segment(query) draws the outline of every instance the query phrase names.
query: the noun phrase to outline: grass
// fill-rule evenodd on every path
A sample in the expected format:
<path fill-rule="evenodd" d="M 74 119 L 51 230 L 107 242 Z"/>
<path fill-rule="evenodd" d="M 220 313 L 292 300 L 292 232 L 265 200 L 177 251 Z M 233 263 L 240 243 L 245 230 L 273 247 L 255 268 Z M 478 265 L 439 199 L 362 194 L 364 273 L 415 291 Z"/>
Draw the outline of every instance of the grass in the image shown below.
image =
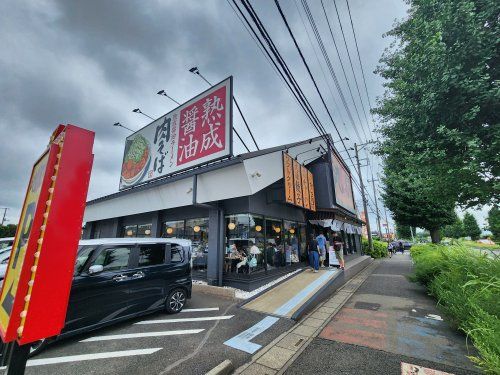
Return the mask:
<path fill-rule="evenodd" d="M 478 350 L 478 356 L 470 356 L 471 360 L 488 374 L 500 375 L 500 260 L 490 258 L 463 245 L 444 246 L 427 244 L 413 246 L 410 252 L 415 263 L 414 272 L 412 279 L 425 285 L 431 294 L 437 298 L 438 304 L 456 328 L 464 332 Z"/>

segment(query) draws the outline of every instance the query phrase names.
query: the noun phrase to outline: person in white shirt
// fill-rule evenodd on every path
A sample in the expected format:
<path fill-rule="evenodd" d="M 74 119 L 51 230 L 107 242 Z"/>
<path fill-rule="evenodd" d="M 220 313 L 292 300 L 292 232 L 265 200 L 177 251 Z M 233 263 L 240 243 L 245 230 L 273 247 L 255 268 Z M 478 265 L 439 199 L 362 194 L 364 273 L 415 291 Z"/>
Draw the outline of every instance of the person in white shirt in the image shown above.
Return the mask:
<path fill-rule="evenodd" d="M 261 254 L 261 250 L 257 247 L 253 241 L 250 241 L 251 246 L 250 249 L 250 254 L 254 255 L 258 255 Z"/>

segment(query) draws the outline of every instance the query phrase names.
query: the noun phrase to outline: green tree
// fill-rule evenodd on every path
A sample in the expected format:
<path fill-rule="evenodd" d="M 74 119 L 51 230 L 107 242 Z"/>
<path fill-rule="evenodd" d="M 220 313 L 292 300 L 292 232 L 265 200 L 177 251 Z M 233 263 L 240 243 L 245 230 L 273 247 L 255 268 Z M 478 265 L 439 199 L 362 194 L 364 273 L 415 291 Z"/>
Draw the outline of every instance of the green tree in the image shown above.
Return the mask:
<path fill-rule="evenodd" d="M 443 235 L 446 237 L 454 238 L 458 239 L 459 238 L 464 237 L 464 232 L 463 221 L 462 221 L 455 212 L 455 219 L 453 223 L 448 225 L 443 228 Z"/>
<path fill-rule="evenodd" d="M 500 189 L 500 135 L 499 44 L 498 0 L 409 0 L 410 10 L 407 18 L 386 34 L 396 40 L 384 55 L 377 71 L 386 81 L 386 92 L 375 111 L 380 117 L 382 125 L 379 129 L 383 140 L 379 149 L 381 155 L 388 156 L 403 150 L 413 164 L 426 171 L 424 175 L 435 175 L 431 179 L 439 182 L 440 187 L 452 201 L 466 207 L 489 203 L 498 203 L 500 195 L 495 193 Z M 434 216 L 439 216 L 441 211 L 438 206 Z M 440 206 L 442 202 L 433 201 Z"/>
<path fill-rule="evenodd" d="M 4 226 L 0 225 L 0 238 L 9 237 L 14 237 L 16 232 L 17 225 L 13 224 L 9 224 Z"/>
<path fill-rule="evenodd" d="M 403 150 L 395 150 L 390 154 L 385 156 L 384 163 L 384 176 L 382 180 L 384 184 L 384 189 L 382 196 L 387 207 L 393 214 L 394 219 L 398 224 L 428 229 L 433 242 L 436 243 L 440 241 L 440 229 L 446 225 L 453 223 L 455 202 L 448 192 L 442 188 L 441 183 L 432 170 L 422 168 L 414 162 L 414 157 Z"/>
<path fill-rule="evenodd" d="M 488 213 L 487 222 L 488 220 L 488 229 L 492 232 L 493 238 L 495 241 L 499 242 L 500 240 L 500 210 L 499 208 L 495 206 Z"/>
<path fill-rule="evenodd" d="M 396 234 L 398 238 L 406 239 L 410 239 L 412 238 L 411 231 L 411 226 L 407 225 L 396 223 Z"/>
<path fill-rule="evenodd" d="M 481 234 L 481 230 L 474 216 L 468 212 L 466 212 L 463 221 L 464 233 L 466 236 L 470 236 L 472 240 L 477 240 L 479 239 Z"/>

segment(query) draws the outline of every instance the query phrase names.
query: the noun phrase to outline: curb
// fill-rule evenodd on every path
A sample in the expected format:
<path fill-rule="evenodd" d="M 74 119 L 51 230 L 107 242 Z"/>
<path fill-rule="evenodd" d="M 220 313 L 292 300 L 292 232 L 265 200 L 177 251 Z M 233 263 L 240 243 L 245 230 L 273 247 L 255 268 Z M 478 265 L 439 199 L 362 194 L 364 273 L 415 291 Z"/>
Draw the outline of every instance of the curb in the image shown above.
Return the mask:
<path fill-rule="evenodd" d="M 225 360 L 217 366 L 205 374 L 206 375 L 230 375 L 234 371 L 234 367 L 231 361 L 229 360 Z"/>
<path fill-rule="evenodd" d="M 234 289 L 225 288 L 223 287 L 215 286 L 200 284 L 193 284 L 192 290 L 198 292 L 228 299 L 235 301 L 240 301 L 240 299 L 236 298 Z"/>

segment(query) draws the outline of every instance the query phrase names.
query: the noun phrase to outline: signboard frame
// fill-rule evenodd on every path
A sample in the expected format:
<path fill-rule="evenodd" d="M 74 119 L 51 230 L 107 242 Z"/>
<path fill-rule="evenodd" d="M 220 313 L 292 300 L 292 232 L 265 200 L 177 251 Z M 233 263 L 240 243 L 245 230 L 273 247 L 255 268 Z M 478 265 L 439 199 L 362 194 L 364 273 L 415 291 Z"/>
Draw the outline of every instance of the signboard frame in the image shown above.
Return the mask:
<path fill-rule="evenodd" d="M 334 151 L 330 151 L 330 166 L 332 169 L 332 177 L 334 188 L 333 190 L 335 199 L 335 204 L 340 207 L 351 213 L 356 214 L 356 206 L 354 198 L 353 184 L 352 175 L 350 170 L 345 163 L 341 157 Z M 334 176 L 333 166 L 334 158 L 336 159 L 339 165 L 343 168 L 347 175 L 349 180 L 351 199 L 352 197 L 352 208 L 347 207 L 343 204 L 339 203 L 337 195 L 336 186 L 337 188 L 337 182 Z"/>
<path fill-rule="evenodd" d="M 41 160 L 47 159 L 39 194 L 36 200 L 36 206 L 30 225 L 28 238 L 24 246 L 22 263 L 19 263 L 19 270 L 14 255 L 10 258 L 4 283 L 0 292 L 0 334 L 4 342 L 17 341 L 21 346 L 41 339 L 58 335 L 64 326 L 70 290 L 72 283 L 78 244 L 93 160 L 92 149 L 94 138 L 93 132 L 71 125 L 59 125 L 53 134 L 48 147 L 34 165 L 22 211 L 24 215 L 17 230 L 14 246 L 18 246 L 22 230 L 27 233 L 27 227 L 24 223 L 26 204 L 29 204 L 29 190 L 32 185 L 34 173 Z M 12 286 L 8 279 L 19 276 L 16 289 L 12 295 Z M 13 302 L 8 306 L 3 303 L 10 294 Z"/>
<path fill-rule="evenodd" d="M 229 107 L 226 100 L 227 115 L 225 119 L 226 121 L 226 129 L 228 132 L 227 146 L 228 150 L 225 154 L 208 160 L 204 160 L 198 163 L 190 165 L 186 167 L 181 167 L 169 173 L 133 183 L 122 186 L 122 176 L 120 172 L 119 191 L 126 190 L 138 186 L 150 183 L 162 179 L 167 178 L 171 176 L 200 166 L 206 164 L 215 162 L 233 156 L 233 76 L 230 76 L 219 82 L 175 108 L 154 120 L 135 132 L 126 137 L 122 163 L 122 169 L 124 164 L 127 151 L 127 142 L 145 129 L 154 126 L 159 120 L 172 116 L 175 112 L 179 112 L 179 118 L 182 110 L 206 96 L 212 91 L 217 91 L 227 80 L 228 93 L 226 93 L 229 103 Z M 178 123 L 180 131 L 180 118 Z"/>

